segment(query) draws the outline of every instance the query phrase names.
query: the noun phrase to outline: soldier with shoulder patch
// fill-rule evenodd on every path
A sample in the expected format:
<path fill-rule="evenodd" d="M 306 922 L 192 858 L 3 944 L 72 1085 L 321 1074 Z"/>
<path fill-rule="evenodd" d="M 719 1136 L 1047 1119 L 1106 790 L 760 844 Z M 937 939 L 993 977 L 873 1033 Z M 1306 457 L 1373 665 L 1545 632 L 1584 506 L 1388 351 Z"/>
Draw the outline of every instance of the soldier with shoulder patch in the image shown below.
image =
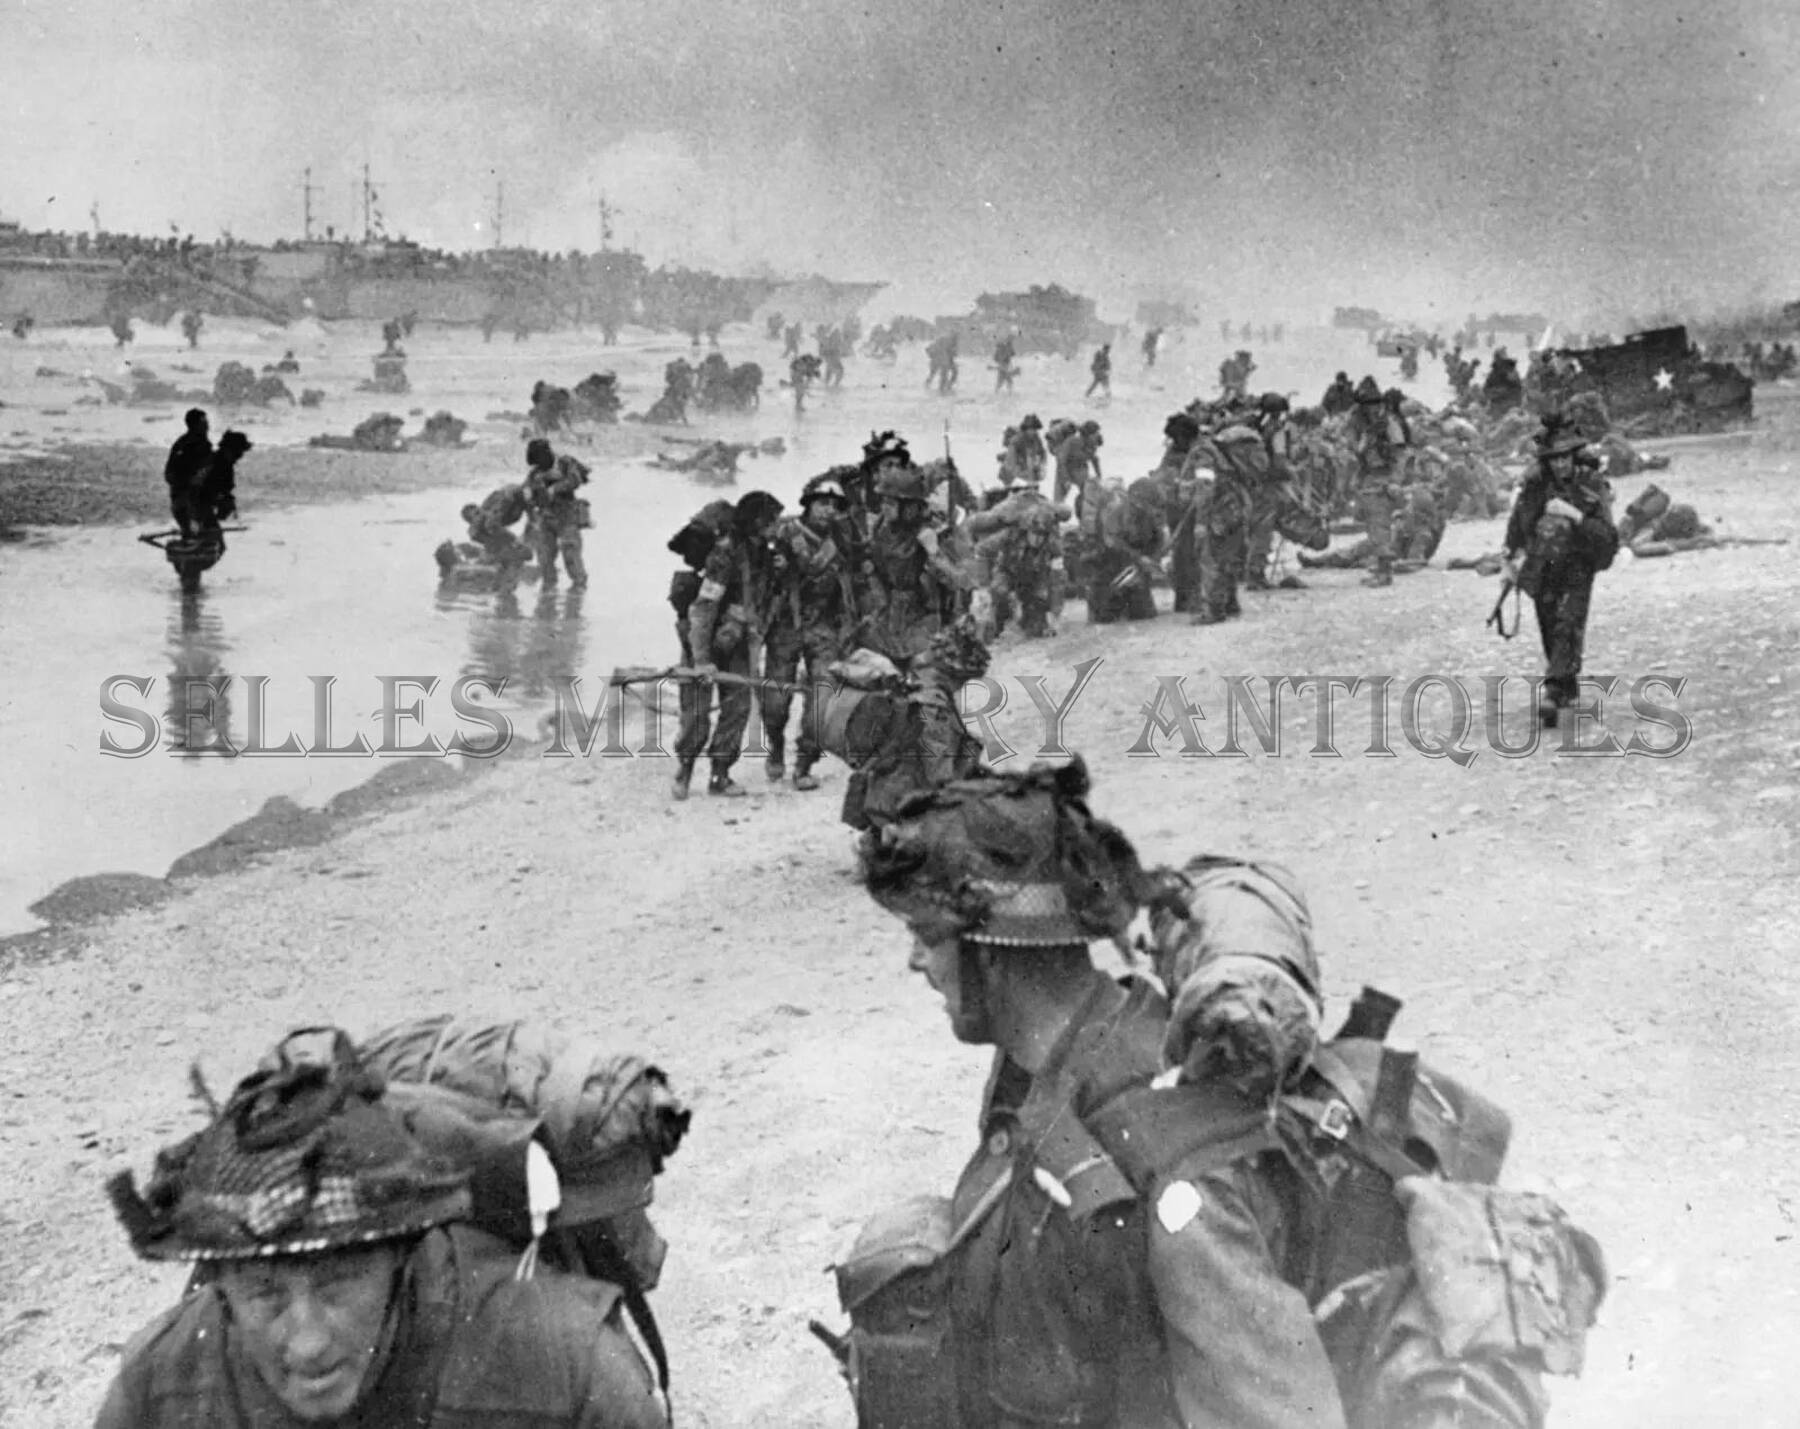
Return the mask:
<path fill-rule="evenodd" d="M 1091 961 L 1088 943 L 1122 935 L 1153 886 L 1123 833 L 1088 813 L 1084 766 L 958 781 L 908 801 L 897 824 L 864 838 L 864 878 L 875 900 L 907 922 L 915 940 L 910 963 L 942 997 L 956 1039 L 996 1049 L 981 1116 L 982 1142 L 950 1199 L 922 1198 L 873 1219 L 838 1272 L 840 1294 L 855 1323 L 847 1354 L 863 1422 L 985 1426 L 1055 1423 L 1108 1426 L 1342 1425 L 1333 1373 L 1304 1298 L 1281 1278 L 1287 1243 L 1279 1160 L 1221 1165 L 1212 1144 L 1186 1157 L 1143 1125 L 1143 1158 L 1166 1162 L 1139 1185 L 1108 1149 L 1161 1069 L 1168 1006 L 1148 983 L 1123 988 Z M 1221 1088 L 1207 1111 L 1205 1143 L 1255 1135 L 1267 1119 L 1263 1110 Z"/>
<path fill-rule="evenodd" d="M 919 1197 L 870 1220 L 836 1274 L 853 1327 L 838 1349 L 863 1423 L 1010 1429 L 1028 1423 L 1166 1429 L 1344 1426 L 1353 1429 L 1542 1429 L 1545 1373 L 1575 1373 L 1606 1282 L 1600 1248 L 1547 1199 L 1495 1186 L 1511 1130 L 1503 1111 L 1384 1040 L 1399 1002 L 1366 989 L 1333 1039 L 1320 1042 L 1323 1002 L 1311 914 L 1292 876 L 1277 866 L 1203 855 L 1179 869 L 1144 870 L 1123 831 L 1092 816 L 1080 758 L 1066 767 L 962 780 L 913 797 L 862 846 L 865 885 L 914 935 L 911 963 L 943 998 L 954 1036 L 996 1050 L 982 1109 L 982 1142 L 951 1198 Z M 1115 981 L 1090 960 L 1090 942 L 1149 954 L 1156 976 Z"/>

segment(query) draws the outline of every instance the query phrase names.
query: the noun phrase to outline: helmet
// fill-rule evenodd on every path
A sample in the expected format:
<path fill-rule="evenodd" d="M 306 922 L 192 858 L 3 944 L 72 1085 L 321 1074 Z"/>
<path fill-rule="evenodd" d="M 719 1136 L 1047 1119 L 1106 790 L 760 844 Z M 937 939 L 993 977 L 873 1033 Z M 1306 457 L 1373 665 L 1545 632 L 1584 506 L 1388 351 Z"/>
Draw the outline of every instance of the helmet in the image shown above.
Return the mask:
<path fill-rule="evenodd" d="M 1260 410 L 1264 415 L 1269 416 L 1286 414 L 1290 409 L 1290 404 L 1287 398 L 1281 394 L 1273 392 L 1267 392 L 1261 395 L 1258 405 Z"/>
<path fill-rule="evenodd" d="M 922 473 L 914 468 L 907 466 L 899 468 L 888 468 L 882 471 L 876 482 L 876 492 L 879 496 L 896 500 L 914 500 L 923 501 L 927 499 L 926 484 Z"/>
<path fill-rule="evenodd" d="M 461 509 L 460 515 L 467 522 L 472 522 L 480 515 L 480 507 L 474 503 L 467 503 Z"/>
<path fill-rule="evenodd" d="M 1365 375 L 1355 388 L 1354 395 L 1355 400 L 1360 403 L 1377 403 L 1383 400 L 1382 393 L 1372 376 Z"/>
<path fill-rule="evenodd" d="M 833 500 L 847 503 L 848 497 L 842 485 L 836 477 L 828 473 L 809 480 L 803 489 L 800 499 L 800 504 L 803 509 L 810 502 L 821 499 Z"/>
<path fill-rule="evenodd" d="M 1020 422 L 1020 430 L 1037 430 L 1042 428 L 1043 424 L 1040 418 L 1034 413 L 1028 413 Z"/>
<path fill-rule="evenodd" d="M 783 503 L 768 492 L 757 490 L 747 493 L 737 501 L 735 508 L 735 524 L 739 530 L 747 532 L 778 517 L 783 508 Z"/>
<path fill-rule="evenodd" d="M 1096 421 L 1091 419 L 1082 423 L 1079 431 L 1085 435 L 1099 435 L 1101 431 L 1100 424 Z"/>
<path fill-rule="evenodd" d="M 554 462 L 554 452 L 549 442 L 543 438 L 534 438 L 528 444 L 526 450 L 526 458 L 528 465 L 535 467 L 548 466 Z"/>
<path fill-rule="evenodd" d="M 439 1160 L 412 1132 L 400 1108 L 385 1099 L 386 1079 L 365 1063 L 346 1034 L 337 1028 L 304 1028 L 290 1034 L 234 1092 L 226 1106 L 204 1130 L 160 1154 L 151 1183 L 140 1196 L 128 1171 L 108 1181 L 107 1192 L 137 1254 L 149 1260 L 224 1261 L 313 1254 L 417 1236 L 433 1226 L 468 1218 L 472 1205 L 467 1173 Z"/>
<path fill-rule="evenodd" d="M 1185 412 L 1179 412 L 1168 418 L 1163 429 L 1163 434 L 1168 441 L 1177 445 L 1191 445 L 1199 436 L 1200 426 L 1193 416 Z"/>

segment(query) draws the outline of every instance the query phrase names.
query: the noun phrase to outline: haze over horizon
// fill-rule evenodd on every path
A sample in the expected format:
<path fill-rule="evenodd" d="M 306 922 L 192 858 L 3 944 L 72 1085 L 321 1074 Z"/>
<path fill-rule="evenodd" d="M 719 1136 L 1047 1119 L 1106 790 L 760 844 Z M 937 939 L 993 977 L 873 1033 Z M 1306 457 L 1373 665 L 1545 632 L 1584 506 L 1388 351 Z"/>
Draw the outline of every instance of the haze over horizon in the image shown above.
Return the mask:
<path fill-rule="evenodd" d="M 951 310 L 983 289 L 1060 281 L 1121 314 L 1143 293 L 1187 294 L 1209 315 L 1306 320 L 1348 303 L 1427 320 L 1530 307 L 1572 321 L 1800 298 L 1800 262 L 1785 231 L 1800 196 L 1800 14 L 1778 2 L 1719 0 L 1698 14 L 1673 0 L 1525 0 L 1506 6 L 1459 0 L 1140 1 L 1112 8 L 1061 0 L 918 0 L 886 7 L 817 0 L 708 5 L 689 0 L 604 0 L 593 6 L 422 0 L 389 10 L 342 0 L 154 0 L 95 13 L 31 0 L 0 0 L 10 42 L 0 64 L 12 121 L 0 143 L 0 214 L 32 226 L 82 230 L 96 201 L 105 229 L 268 241 L 302 231 L 302 170 L 313 168 L 315 230 L 361 231 L 361 166 L 369 164 L 387 232 L 453 250 L 491 247 L 496 182 L 505 181 L 505 241 L 543 249 L 598 248 L 600 195 L 617 210 L 614 241 L 663 262 L 887 280 L 922 313 Z"/>

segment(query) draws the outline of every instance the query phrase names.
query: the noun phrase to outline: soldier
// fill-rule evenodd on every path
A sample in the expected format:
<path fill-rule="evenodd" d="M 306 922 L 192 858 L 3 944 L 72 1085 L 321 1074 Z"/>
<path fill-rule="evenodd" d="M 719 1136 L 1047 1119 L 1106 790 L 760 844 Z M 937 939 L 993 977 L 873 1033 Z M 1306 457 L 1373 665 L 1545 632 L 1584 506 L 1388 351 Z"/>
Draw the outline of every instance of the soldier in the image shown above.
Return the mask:
<path fill-rule="evenodd" d="M 1142 341 L 1141 349 L 1146 370 L 1154 369 L 1163 329 L 1159 327 L 1154 327 L 1147 330 Z"/>
<path fill-rule="evenodd" d="M 557 558 L 560 553 L 574 588 L 584 588 L 588 582 L 582 554 L 582 529 L 586 522 L 585 504 L 575 495 L 588 478 L 590 469 L 572 457 L 556 455 L 547 439 L 535 438 L 527 444 L 528 473 L 523 486 L 532 517 L 530 530 L 535 541 L 542 586 L 547 589 L 557 584 Z"/>
<path fill-rule="evenodd" d="M 1355 403 L 1355 389 L 1346 372 L 1340 370 L 1335 376 L 1332 383 L 1325 391 L 1321 400 L 1321 404 L 1327 416 L 1336 416 L 1351 410 Z"/>
<path fill-rule="evenodd" d="M 532 546 L 516 537 L 510 528 L 528 515 L 531 509 L 524 484 L 504 484 L 488 494 L 479 505 L 472 503 L 464 506 L 461 513 L 467 525 L 469 539 L 481 547 L 486 556 L 498 565 L 500 572 L 500 591 L 510 591 L 515 587 L 520 568 L 531 559 Z"/>
<path fill-rule="evenodd" d="M 1310 912 L 1292 877 L 1277 867 L 1203 856 L 1180 870 L 1144 870 L 1126 834 L 1089 812 L 1087 771 L 1078 756 L 1066 769 L 966 778 L 914 797 L 861 844 L 864 886 L 912 932 L 911 964 L 940 996 L 956 1039 L 995 1050 L 979 1123 L 984 1140 L 949 1198 L 921 1197 L 870 1220 L 837 1270 L 860 1423 L 1159 1426 L 1541 1429 L 1546 1405 L 1541 1374 L 1576 1370 L 1606 1281 L 1601 1250 L 1550 1201 L 1496 1187 L 1509 1129 L 1504 1112 L 1383 1043 L 1397 1003 L 1366 992 L 1335 1039 L 1321 1046 L 1320 976 Z M 1148 922 L 1158 986 L 1141 976 L 1117 982 L 1091 961 L 1090 943 L 1122 940 L 1132 923 Z"/>
<path fill-rule="evenodd" d="M 235 472 L 238 461 L 253 448 L 253 444 L 247 436 L 235 430 L 227 430 L 222 436 L 214 455 L 198 475 L 191 511 L 200 535 L 223 551 L 224 544 L 220 523 L 236 515 Z"/>
<path fill-rule="evenodd" d="M 1261 487 L 1271 479 L 1269 452 L 1253 419 L 1234 417 L 1231 405 L 1224 405 L 1215 420 L 1223 424 L 1198 440 L 1188 455 L 1196 491 L 1195 529 L 1198 536 L 1199 607 L 1191 623 L 1209 626 L 1242 615 L 1237 589 L 1245 564 L 1249 522 Z M 1211 479 L 1199 478 L 1200 469 L 1210 468 Z"/>
<path fill-rule="evenodd" d="M 1546 660 L 1546 672 L 1538 715 L 1545 728 L 1558 725 L 1560 709 L 1571 704 L 1577 695 L 1594 576 L 1611 566 L 1619 547 L 1619 534 L 1610 513 L 1611 490 L 1599 473 L 1599 462 L 1559 413 L 1546 414 L 1537 442 L 1537 463 L 1522 485 L 1509 518 L 1505 541 L 1508 578 L 1532 598 Z"/>
<path fill-rule="evenodd" d="M 774 585 L 765 673 L 771 683 L 762 687 L 761 714 L 769 745 L 765 773 L 772 784 L 786 776 L 784 753 L 792 690 L 805 664 L 804 689 L 793 786 L 799 791 L 815 791 L 820 784 L 811 771 L 821 755 L 816 697 L 828 665 L 842 656 L 857 618 L 849 568 L 849 498 L 841 483 L 829 473 L 809 480 L 800 497 L 801 516 L 781 518 L 772 535 Z"/>
<path fill-rule="evenodd" d="M 865 1392 L 899 1392 L 903 1405 L 861 1404 L 864 1422 L 1232 1426 L 1343 1425 L 1335 1377 L 1303 1297 L 1281 1281 L 1283 1182 L 1273 1164 L 1184 1162 L 1168 1134 L 1143 1125 L 1145 1161 L 1158 1165 L 1157 1184 L 1138 1188 L 1122 1174 L 1092 1117 L 1160 1074 L 1167 1009 L 1144 982 L 1127 992 L 1091 962 L 1088 943 L 1121 935 L 1148 894 L 1149 880 L 1123 833 L 1087 812 L 1085 768 L 963 780 L 911 801 L 900 824 L 864 837 L 863 873 L 872 897 L 907 922 L 915 942 L 909 963 L 941 997 L 956 1040 L 996 1049 L 980 1121 L 984 1140 L 949 1201 L 919 1206 L 929 1234 L 905 1236 L 896 1216 L 891 1239 L 934 1244 L 941 1252 L 942 1300 L 914 1311 L 941 1329 L 949 1360 L 865 1364 Z M 872 1222 L 852 1256 L 876 1269 L 882 1227 Z"/>
<path fill-rule="evenodd" d="M 803 414 L 805 398 L 812 382 L 819 378 L 821 371 L 820 359 L 816 355 L 802 354 L 791 360 L 789 382 L 794 394 L 796 415 Z"/>
<path fill-rule="evenodd" d="M 1021 420 L 1013 439 L 1006 444 L 1006 465 L 1014 482 L 1038 483 L 1042 481 L 1048 464 L 1048 454 L 1042 434 L 1043 423 L 1036 413 L 1027 413 Z"/>
<path fill-rule="evenodd" d="M 799 349 L 803 334 L 803 327 L 801 323 L 796 322 L 786 327 L 783 337 L 784 345 L 782 356 L 786 358 L 793 358 L 799 356 Z"/>
<path fill-rule="evenodd" d="M 652 1374 L 624 1328 L 621 1287 L 585 1276 L 522 1272 L 518 1249 L 468 1224 L 474 1205 L 469 1173 L 434 1158 L 385 1096 L 385 1080 L 364 1067 L 341 1032 L 330 1031 L 331 1056 L 318 1055 L 318 1029 L 288 1038 L 203 1130 L 162 1153 L 146 1194 L 140 1196 L 128 1171 L 107 1184 L 112 1203 L 140 1258 L 196 1265 L 187 1294 L 131 1341 L 96 1422 L 100 1429 L 273 1429 L 307 1423 L 451 1427 L 512 1422 L 583 1429 L 662 1429 L 668 1420 Z"/>
<path fill-rule="evenodd" d="M 822 384 L 828 388 L 835 388 L 841 385 L 845 375 L 844 356 L 848 344 L 836 328 L 825 332 L 821 338 L 819 355 L 823 363 Z"/>
<path fill-rule="evenodd" d="M 168 487 L 171 512 L 184 540 L 192 539 L 200 514 L 194 504 L 198 485 L 214 453 L 209 434 L 209 419 L 202 409 L 194 408 L 185 413 L 185 433 L 172 444 L 165 466 L 165 481 Z"/>
<path fill-rule="evenodd" d="M 1196 483 L 1187 459 L 1201 433 L 1199 421 L 1188 411 L 1171 414 L 1164 426 L 1165 449 L 1160 465 L 1152 475 L 1162 494 L 1163 510 L 1170 534 L 1170 581 L 1173 588 L 1174 612 L 1190 612 L 1197 607 L 1199 582 L 1198 541 L 1195 530 Z"/>
<path fill-rule="evenodd" d="M 996 374 L 995 392 L 1013 390 L 1015 377 L 1020 369 L 1015 365 L 1016 343 L 1012 334 L 1008 333 L 996 342 L 992 364 Z"/>
<path fill-rule="evenodd" d="M 1290 407 L 1286 398 L 1276 393 L 1265 393 L 1259 400 L 1255 425 L 1262 438 L 1267 456 L 1266 469 L 1252 490 L 1246 523 L 1245 554 L 1242 583 L 1246 589 L 1269 590 L 1268 571 L 1282 498 L 1282 485 L 1291 478 L 1290 434 L 1287 422 Z"/>
<path fill-rule="evenodd" d="M 189 311 L 183 314 L 181 322 L 182 332 L 188 343 L 190 350 L 197 350 L 199 337 L 204 324 L 203 315 L 197 311 Z"/>
<path fill-rule="evenodd" d="M 1348 432 L 1358 467 L 1359 496 L 1368 535 L 1373 544 L 1373 568 L 1362 584 L 1373 587 L 1384 587 L 1392 584 L 1393 549 L 1391 527 L 1395 503 L 1394 485 L 1401 456 L 1411 437 L 1404 419 L 1377 387 L 1372 377 L 1365 376 L 1356 389 L 1356 403 Z"/>
<path fill-rule="evenodd" d="M 1061 555 L 1059 526 L 1073 513 L 1048 501 L 1034 481 L 1024 481 L 998 504 L 967 519 L 964 530 L 977 541 L 976 555 L 989 566 L 995 601 L 1017 605 L 1021 632 L 1028 638 L 1041 638 L 1050 634 L 1048 619 L 1054 605 Z"/>
<path fill-rule="evenodd" d="M 929 491 L 923 472 L 913 464 L 903 442 L 876 456 L 872 494 L 880 506 L 863 548 L 863 571 L 858 596 L 865 622 L 865 644 L 901 664 L 921 653 L 944 623 L 963 577 L 940 548 L 939 536 L 929 523 Z"/>
<path fill-rule="evenodd" d="M 716 797 L 741 798 L 745 792 L 729 775 L 739 756 L 752 705 L 751 679 L 758 671 L 768 624 L 768 603 L 773 583 L 769 542 L 783 504 L 767 492 L 751 491 L 737 502 L 726 525 L 705 556 L 696 593 L 677 627 L 682 645 L 682 664 L 699 669 L 703 678 L 682 684 L 680 728 L 676 748 L 678 767 L 671 792 L 677 801 L 687 799 L 694 768 L 703 751 L 712 763 L 707 792 Z M 718 683 L 718 720 L 712 725 L 713 682 L 706 676 L 722 672 L 739 678 Z"/>
<path fill-rule="evenodd" d="M 1059 504 L 1071 496 L 1078 498 L 1091 482 L 1098 482 L 1102 476 L 1098 452 L 1104 441 L 1099 422 L 1089 420 L 1067 435 L 1055 449 L 1056 470 L 1052 499 Z"/>
<path fill-rule="evenodd" d="M 1086 501 L 1100 500 L 1096 521 L 1089 521 L 1093 536 L 1085 564 L 1088 586 L 1088 609 L 1090 624 L 1108 624 L 1123 618 L 1137 620 L 1154 618 L 1157 613 L 1151 583 L 1166 538 L 1162 518 L 1162 491 L 1152 479 L 1143 477 L 1122 492 L 1112 488 L 1101 495 L 1090 488 Z"/>
<path fill-rule="evenodd" d="M 1433 557 L 1441 542 L 1446 525 L 1442 512 L 1430 489 L 1422 483 L 1409 488 L 1404 504 L 1392 520 L 1392 543 L 1397 556 L 1394 566 L 1395 573 L 1411 573 L 1423 568 Z M 1306 568 L 1343 569 L 1368 568 L 1376 557 L 1375 542 L 1366 536 L 1348 547 L 1321 555 L 1299 554 L 1299 563 Z"/>
<path fill-rule="evenodd" d="M 1110 397 L 1110 384 L 1111 366 L 1110 343 L 1102 345 L 1095 354 L 1091 363 L 1091 382 L 1084 396 L 1092 397 L 1096 390 L 1103 390 Z"/>

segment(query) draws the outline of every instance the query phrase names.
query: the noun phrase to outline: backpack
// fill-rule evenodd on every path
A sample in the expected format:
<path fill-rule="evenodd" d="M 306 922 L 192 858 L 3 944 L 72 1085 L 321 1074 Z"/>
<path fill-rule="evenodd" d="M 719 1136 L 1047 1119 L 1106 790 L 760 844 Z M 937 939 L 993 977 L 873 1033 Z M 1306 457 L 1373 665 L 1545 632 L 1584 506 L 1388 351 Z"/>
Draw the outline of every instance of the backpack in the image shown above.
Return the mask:
<path fill-rule="evenodd" d="M 653 1180 L 686 1133 L 691 1117 L 659 1069 L 639 1058 L 527 1023 L 474 1023 L 442 1015 L 402 1023 L 370 1035 L 357 1049 L 365 1064 L 388 1078 L 384 1101 L 400 1110 L 414 1136 L 442 1159 L 469 1170 L 474 1224 L 521 1249 L 521 1274 L 539 1259 L 564 1272 L 589 1275 L 616 1284 L 668 1390 L 668 1359 L 646 1295 L 658 1282 L 667 1247 L 644 1211 L 653 1199 Z M 533 1162 L 546 1153 L 557 1177 L 555 1205 L 547 1210 Z"/>
<path fill-rule="evenodd" d="M 718 500 L 706 505 L 667 542 L 667 549 L 681 557 L 686 564 L 695 571 L 702 570 L 716 542 L 731 531 L 736 510 L 731 502 Z"/>

